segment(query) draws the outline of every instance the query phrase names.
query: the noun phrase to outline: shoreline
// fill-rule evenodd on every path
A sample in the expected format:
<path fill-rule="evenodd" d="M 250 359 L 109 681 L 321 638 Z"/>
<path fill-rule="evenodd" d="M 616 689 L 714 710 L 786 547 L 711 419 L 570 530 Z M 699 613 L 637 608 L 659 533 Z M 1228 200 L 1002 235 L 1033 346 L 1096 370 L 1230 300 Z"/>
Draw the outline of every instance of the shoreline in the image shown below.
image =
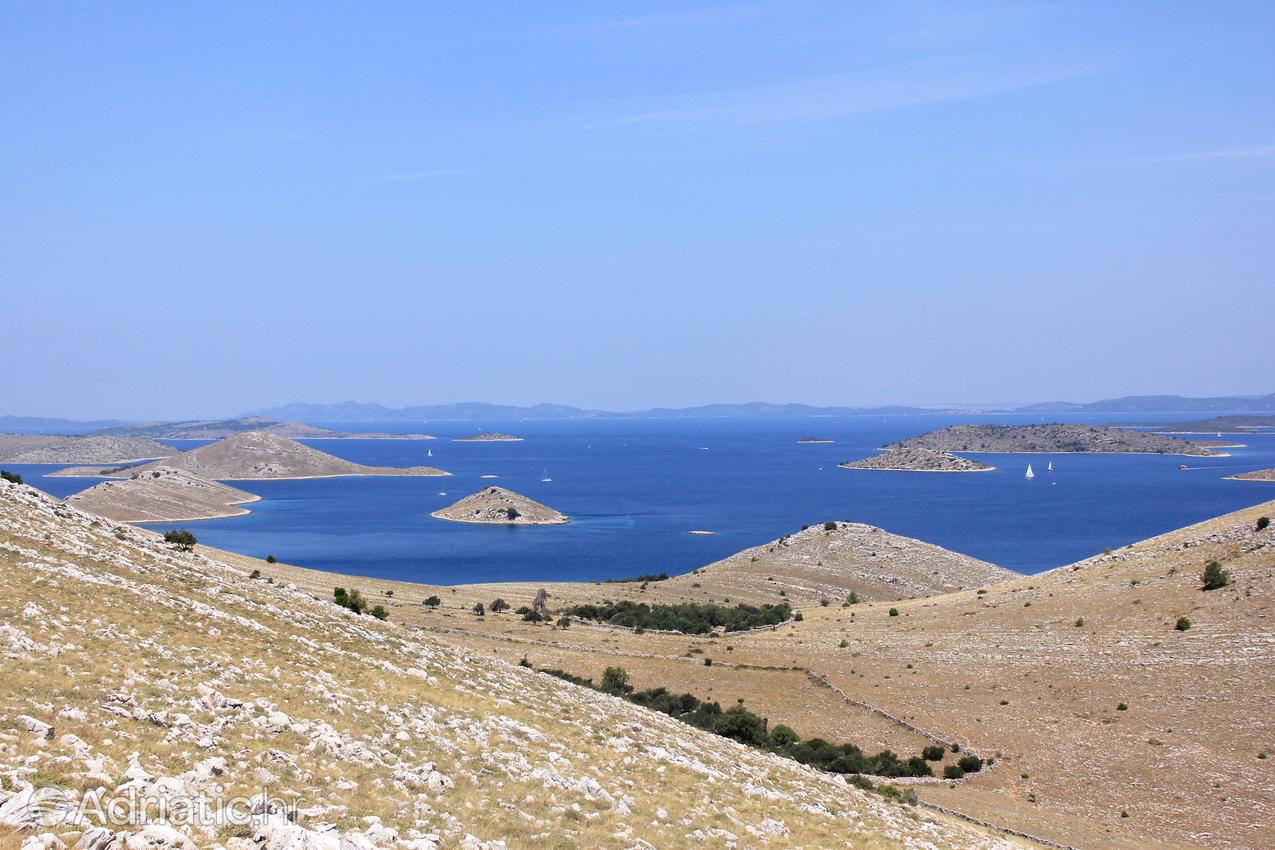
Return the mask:
<path fill-rule="evenodd" d="M 238 517 L 252 513 L 249 509 L 239 509 L 232 513 L 201 516 L 141 520 L 143 519 L 113 519 L 99 515 L 73 505 L 70 506 L 103 520 L 138 526 L 150 524 L 189 522 Z M 238 500 L 227 503 L 228 508 L 235 506 L 255 503 L 265 498 L 254 493 L 252 498 Z"/>
<path fill-rule="evenodd" d="M 483 525 L 509 527 L 549 525 L 560 525 L 569 523 L 571 518 L 565 517 L 560 520 L 538 520 L 522 522 L 494 522 L 482 520 L 459 519 L 443 515 L 440 511 L 430 513 L 430 517 L 446 521 L 475 525 Z"/>
<path fill-rule="evenodd" d="M 997 467 L 991 466 L 980 469 L 922 469 L 895 467 L 872 467 L 852 466 L 845 464 L 837 464 L 838 468 L 856 471 L 891 471 L 925 473 L 946 473 L 950 474 L 973 473 L 983 473 L 996 471 Z"/>
<path fill-rule="evenodd" d="M 1055 454 L 1066 455 L 1128 455 L 1174 457 L 1210 458 L 1231 457 L 1229 453 L 1194 454 L 1126 451 L 1083 451 L 1046 450 L 1038 451 L 986 450 L 969 449 L 965 450 L 934 450 L 938 451 L 947 451 L 952 454 L 962 455 L 969 454 L 992 454 L 1047 455 Z M 879 447 L 878 451 L 890 451 L 892 450 Z"/>

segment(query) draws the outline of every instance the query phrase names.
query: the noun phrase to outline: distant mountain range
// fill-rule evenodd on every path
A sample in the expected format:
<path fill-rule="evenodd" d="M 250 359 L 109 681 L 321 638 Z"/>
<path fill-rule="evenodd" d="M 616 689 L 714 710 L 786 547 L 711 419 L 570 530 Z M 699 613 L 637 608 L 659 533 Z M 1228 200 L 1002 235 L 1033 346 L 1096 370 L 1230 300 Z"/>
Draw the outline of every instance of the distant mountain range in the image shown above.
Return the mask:
<path fill-rule="evenodd" d="M 824 407 L 799 404 L 775 404 L 760 402 L 733 404 L 714 404 L 685 408 L 659 408 L 630 412 L 615 412 L 544 403 L 531 406 L 498 405 L 478 402 L 391 408 L 379 404 L 352 402 L 329 404 L 296 403 L 254 411 L 245 415 L 300 422 L 387 422 L 392 421 L 525 419 L 552 420 L 592 418 L 650 418 L 841 415 L 867 414 L 890 415 L 942 412 L 956 408 L 930 408 L 899 406 L 869 407 Z"/>
<path fill-rule="evenodd" d="M 615 412 L 553 404 L 539 404 L 531 406 L 498 405 L 476 402 L 391 408 L 379 404 L 348 401 L 330 404 L 296 403 L 254 411 L 249 414 L 279 420 L 315 422 L 536 419 L 541 420 L 596 418 L 672 418 L 697 417 L 877 415 L 899 415 L 937 413 L 1064 413 L 1275 412 L 1275 393 L 1262 396 L 1236 396 L 1201 398 L 1177 396 L 1130 396 L 1087 403 L 1047 402 L 1012 408 L 944 406 L 938 407 L 900 406 L 857 407 L 767 403 L 763 402 L 713 404 L 683 408 L 658 408 L 627 412 Z"/>
<path fill-rule="evenodd" d="M 1039 403 L 1017 408 L 1012 412 L 1029 413 L 1117 413 L 1216 412 L 1275 412 L 1275 393 L 1265 395 L 1194 398 L 1171 395 L 1130 396 L 1087 403 L 1055 402 Z"/>
<path fill-rule="evenodd" d="M 109 420 L 81 421 L 59 418 L 6 415 L 0 417 L 0 433 L 67 434 L 75 434 L 118 426 L 126 424 L 123 420 Z"/>
<path fill-rule="evenodd" d="M 666 418 L 775 416 L 896 415 L 948 413 L 1015 413 L 1045 415 L 1059 413 L 1275 413 L 1275 394 L 1196 398 L 1173 395 L 1128 396 L 1086 403 L 1046 402 L 1017 407 L 995 407 L 970 405 L 916 406 L 895 405 L 870 407 L 820 406 L 793 403 L 781 404 L 761 402 L 712 404 L 682 408 L 655 408 L 625 413 L 546 403 L 529 406 L 504 405 L 475 402 L 393 408 L 378 404 L 349 401 L 325 404 L 295 403 L 251 411 L 238 418 L 259 417 L 296 427 L 295 423 L 383 422 L 441 420 L 559 420 L 595 418 Z M 122 420 L 83 421 L 10 415 L 0 417 L 0 433 L 84 433 L 112 429 L 115 433 L 176 435 L 174 427 L 214 423 L 132 423 Z M 224 434 L 207 434 L 213 439 Z M 309 436 L 299 432 L 290 436 Z"/>

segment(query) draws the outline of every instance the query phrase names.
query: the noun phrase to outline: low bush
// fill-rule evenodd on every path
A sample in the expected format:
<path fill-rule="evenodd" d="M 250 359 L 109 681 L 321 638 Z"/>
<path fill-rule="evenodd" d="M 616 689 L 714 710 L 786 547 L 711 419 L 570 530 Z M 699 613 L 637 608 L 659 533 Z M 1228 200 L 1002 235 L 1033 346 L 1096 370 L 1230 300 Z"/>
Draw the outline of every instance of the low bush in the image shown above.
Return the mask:
<path fill-rule="evenodd" d="M 1192 624 L 1190 619 L 1184 616 L 1177 618 L 1175 626 L 1175 630 L 1180 631 L 1186 631 L 1190 629 Z"/>
<path fill-rule="evenodd" d="M 472 609 L 473 613 L 478 616 L 485 616 L 485 610 L 484 606 L 482 602 L 476 602 Z"/>
<path fill-rule="evenodd" d="M 966 772 L 957 764 L 947 764 L 943 770 L 943 779 L 953 780 L 962 779 Z"/>
<path fill-rule="evenodd" d="M 0 470 L 0 479 L 16 484 L 22 484 L 24 483 L 21 475 L 7 470 Z"/>
<path fill-rule="evenodd" d="M 983 767 L 983 760 L 980 758 L 971 754 L 967 754 L 958 759 L 957 764 L 964 773 L 972 773 L 980 771 Z"/>
<path fill-rule="evenodd" d="M 362 614 L 368 611 L 368 605 L 366 601 L 359 590 L 355 589 L 347 591 L 345 587 L 335 587 L 333 594 L 333 601 L 338 605 L 357 614 Z"/>
<path fill-rule="evenodd" d="M 707 603 L 651 604 L 627 601 L 584 604 L 566 608 L 562 614 L 629 628 L 681 632 L 687 634 L 705 634 L 720 626 L 728 632 L 781 623 L 793 616 L 791 606 L 786 603 L 755 606 L 742 604 L 731 607 Z"/>
<path fill-rule="evenodd" d="M 378 619 L 384 621 L 388 619 L 389 614 L 387 609 L 382 605 L 379 604 L 370 609 L 369 614 Z"/>
<path fill-rule="evenodd" d="M 273 564 L 277 563 L 277 558 L 272 554 L 268 554 L 265 559 L 266 563 Z"/>
<path fill-rule="evenodd" d="M 895 617 L 899 616 L 898 608 L 891 607 L 888 612 L 889 617 Z"/>
<path fill-rule="evenodd" d="M 925 747 L 922 751 L 922 757 L 929 761 L 939 761 L 943 759 L 947 749 L 941 745 L 932 745 Z"/>
<path fill-rule="evenodd" d="M 510 609 L 511 606 L 502 598 L 497 598 L 490 604 L 489 609 L 492 613 L 499 613 Z"/>
<path fill-rule="evenodd" d="M 436 595 L 432 595 L 423 600 L 423 605 L 430 607 L 437 607 L 441 605 L 441 599 Z"/>
<path fill-rule="evenodd" d="M 1224 570 L 1218 561 L 1212 561 L 1206 567 L 1201 576 L 1202 584 L 1202 589 L 1206 591 L 1217 589 L 1227 586 L 1230 582 L 1231 577 L 1228 571 Z"/>
<path fill-rule="evenodd" d="M 823 530 L 826 532 L 831 532 L 837 530 L 837 523 L 834 521 L 827 521 L 823 523 Z"/>
<path fill-rule="evenodd" d="M 603 583 L 643 583 L 664 581 L 670 578 L 667 572 L 660 572 L 625 578 L 613 578 L 605 579 Z"/>
<path fill-rule="evenodd" d="M 1266 516 L 1261 516 L 1256 522 L 1256 531 L 1264 531 L 1270 524 L 1270 518 Z M 18 483 L 21 483 L 20 478 Z"/>

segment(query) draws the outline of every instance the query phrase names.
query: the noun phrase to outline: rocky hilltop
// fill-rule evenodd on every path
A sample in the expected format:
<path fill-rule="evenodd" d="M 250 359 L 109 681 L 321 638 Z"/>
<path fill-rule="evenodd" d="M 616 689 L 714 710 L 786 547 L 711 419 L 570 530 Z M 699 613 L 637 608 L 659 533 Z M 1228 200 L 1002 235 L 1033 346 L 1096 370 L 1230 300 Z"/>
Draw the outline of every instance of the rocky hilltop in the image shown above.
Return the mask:
<path fill-rule="evenodd" d="M 160 465 L 135 473 L 122 481 L 107 481 L 67 497 L 65 501 L 84 511 L 116 521 L 128 523 L 196 520 L 235 516 L 249 513 L 238 505 L 257 501 L 260 497 L 252 493 L 195 476 L 186 470 Z"/>
<path fill-rule="evenodd" d="M 0 823 L 9 830 L 4 847 L 152 850 L 342 850 L 515 850 L 557 845 L 580 848 L 867 847 L 1004 850 L 1022 846 L 936 812 L 900 805 L 809 768 L 702 731 L 631 703 L 448 644 L 438 635 L 353 613 L 283 582 L 256 580 L 217 550 L 171 551 L 151 532 L 101 521 L 25 487 L 0 482 L 0 678 L 6 684 L 0 715 Z M 99 824 L 97 812 L 137 813 L 138 822 Z M 207 817 L 191 823 L 191 803 L 204 804 Z M 169 823 L 157 822 L 160 800 L 171 805 Z M 89 796 L 101 803 L 77 817 L 77 807 Z"/>
<path fill-rule="evenodd" d="M 364 433 L 340 431 L 311 425 L 297 421 L 278 421 L 258 416 L 246 416 L 232 419 L 212 420 L 196 420 L 173 422 L 153 422 L 103 429 L 98 434 L 130 436 L 142 436 L 164 439 L 221 439 L 250 431 L 266 432 L 294 439 L 434 439 L 428 434 L 392 434 L 377 432 Z"/>
<path fill-rule="evenodd" d="M 886 445 L 884 449 L 921 448 L 944 452 L 1026 453 L 1081 453 L 1085 452 L 1142 453 L 1200 456 L 1219 456 L 1200 443 L 1165 435 L 1131 430 L 1113 426 L 1096 426 L 1061 424 L 1028 425 L 954 425 Z"/>
<path fill-rule="evenodd" d="M 1016 573 L 983 561 L 869 525 L 850 522 L 813 525 L 797 533 L 743 551 L 673 581 L 677 583 L 706 583 L 732 597 L 751 598 L 754 593 L 775 594 L 781 589 L 795 602 L 835 601 L 838 605 L 853 591 L 862 600 L 898 600 L 978 587 L 1016 577 Z"/>
<path fill-rule="evenodd" d="M 996 468 L 968 458 L 963 458 L 945 451 L 940 451 L 913 446 L 892 449 L 882 454 L 851 462 L 839 463 L 840 468 L 898 471 L 937 472 L 990 472 Z"/>
<path fill-rule="evenodd" d="M 109 464 L 169 457 L 179 450 L 151 438 L 111 436 L 107 435 L 39 437 L 23 435 L 0 435 L 0 460 L 16 464 L 65 464 L 72 463 Z"/>
<path fill-rule="evenodd" d="M 248 432 L 184 452 L 164 460 L 163 465 L 172 468 L 181 469 L 208 480 L 280 479 L 361 475 L 410 476 L 433 476 L 450 474 L 434 467 L 422 466 L 403 468 L 366 466 L 337 457 L 275 434 L 263 432 Z M 96 475 L 102 477 L 129 477 L 138 472 L 149 471 L 159 464 L 112 470 L 85 468 L 73 468 L 59 471 L 54 475 Z"/>
<path fill-rule="evenodd" d="M 560 524 L 568 522 L 568 517 L 549 507 L 515 492 L 496 486 L 489 486 L 431 514 L 435 518 L 461 522 L 487 524 L 514 525 L 533 525 Z"/>
<path fill-rule="evenodd" d="M 478 434 L 455 438 L 455 441 L 482 442 L 505 442 L 522 441 L 524 438 L 502 432 L 486 432 Z"/>

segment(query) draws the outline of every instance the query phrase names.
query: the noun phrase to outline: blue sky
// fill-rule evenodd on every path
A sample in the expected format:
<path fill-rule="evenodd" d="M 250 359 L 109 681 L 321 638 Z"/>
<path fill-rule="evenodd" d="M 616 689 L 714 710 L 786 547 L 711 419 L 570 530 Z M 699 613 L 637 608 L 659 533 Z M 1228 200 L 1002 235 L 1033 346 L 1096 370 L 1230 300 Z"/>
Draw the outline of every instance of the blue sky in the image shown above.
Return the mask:
<path fill-rule="evenodd" d="M 558 402 L 615 409 L 757 399 L 851 404 L 1085 400 L 1134 392 L 1250 393 L 1275 391 L 1275 5 L 1268 3 L 794 3 L 10 3 L 0 7 L 0 265 L 2 414 L 142 417 L 214 416 L 295 400 Z"/>

